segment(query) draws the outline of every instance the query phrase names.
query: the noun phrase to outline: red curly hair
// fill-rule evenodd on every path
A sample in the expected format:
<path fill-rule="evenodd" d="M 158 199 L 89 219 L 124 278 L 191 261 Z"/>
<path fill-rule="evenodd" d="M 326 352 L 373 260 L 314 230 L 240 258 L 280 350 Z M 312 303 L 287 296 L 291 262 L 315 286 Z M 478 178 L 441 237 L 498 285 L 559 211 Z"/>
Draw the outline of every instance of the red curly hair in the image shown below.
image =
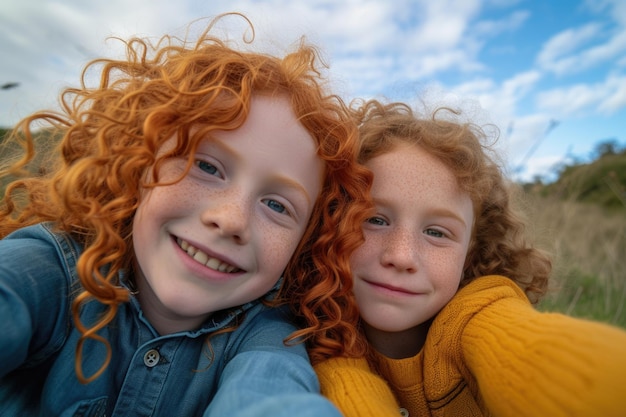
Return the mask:
<path fill-rule="evenodd" d="M 119 271 L 132 269 L 132 223 L 142 190 L 159 184 L 146 182 L 146 178 L 153 178 L 166 158 L 178 155 L 189 155 L 189 169 L 196 148 L 213 130 L 234 130 L 244 123 L 253 95 L 283 95 L 289 98 L 296 116 L 318 144 L 318 155 L 325 167 L 322 192 L 316 202 L 310 223 L 285 273 L 281 300 L 290 304 L 306 325 L 290 339 L 305 340 L 313 347 L 312 358 L 330 352 L 341 353 L 357 343 L 357 331 L 353 323 L 359 316 L 348 289 L 340 284 L 350 280 L 349 255 L 362 241 L 361 225 L 370 206 L 366 195 L 371 183 L 371 174 L 357 163 L 358 131 L 341 98 L 327 92 L 322 77 L 323 63 L 316 48 L 301 42 L 295 51 L 281 58 L 258 53 L 239 51 L 209 34 L 218 16 L 194 43 L 165 36 L 156 45 L 138 37 L 125 42 L 126 60 L 98 59 L 90 62 L 83 71 L 80 88 L 67 88 L 61 95 L 62 112 L 40 111 L 22 120 L 14 129 L 9 140 L 22 145 L 23 158 L 0 172 L 0 181 L 21 173 L 40 156 L 35 153 L 32 126 L 35 122 L 50 128 L 62 137 L 54 155 L 54 167 L 51 171 L 14 179 L 7 187 L 0 208 L 0 238 L 19 228 L 51 220 L 59 230 L 69 233 L 85 247 L 77 265 L 82 291 L 73 302 L 72 313 L 76 327 L 82 334 L 77 350 L 76 371 L 80 381 L 90 382 L 99 376 L 110 363 L 111 349 L 109 343 L 96 333 L 115 317 L 119 305 L 129 300 L 129 290 L 119 283 Z M 82 347 L 87 338 L 105 343 L 108 352 L 105 363 L 97 373 L 86 379 L 81 368 Z M 79 318 L 80 306 L 94 299 L 106 306 L 106 312 L 98 322 L 85 326 Z M 156 154 L 164 141 L 173 136 L 179 137 L 176 147 L 165 155 Z M 85 84 L 86 72 L 100 70 L 99 86 L 89 89 Z"/>
<path fill-rule="evenodd" d="M 523 218 L 512 202 L 513 185 L 507 182 L 499 165 L 486 144 L 487 135 L 483 129 L 474 124 L 454 121 L 460 113 L 448 108 L 440 108 L 432 113 L 430 118 L 417 117 L 409 106 L 403 103 L 382 103 L 376 100 L 365 101 L 353 104 L 356 118 L 360 124 L 361 149 L 359 159 L 363 164 L 375 157 L 391 151 L 398 142 L 414 144 L 442 161 L 453 173 L 461 189 L 469 194 L 474 206 L 475 222 L 462 280 L 461 287 L 481 276 L 497 274 L 505 276 L 514 281 L 524 290 L 531 302 L 536 303 L 546 292 L 552 265 L 549 257 L 530 243 L 526 238 Z"/>

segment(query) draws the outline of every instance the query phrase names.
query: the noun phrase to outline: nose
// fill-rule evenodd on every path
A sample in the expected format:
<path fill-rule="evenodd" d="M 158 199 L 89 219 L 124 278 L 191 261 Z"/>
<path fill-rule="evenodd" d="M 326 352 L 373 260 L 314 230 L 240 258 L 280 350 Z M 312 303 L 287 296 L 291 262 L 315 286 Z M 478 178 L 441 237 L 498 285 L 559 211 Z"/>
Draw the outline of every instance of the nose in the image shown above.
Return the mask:
<path fill-rule="evenodd" d="M 240 193 L 236 192 L 230 192 L 224 194 L 221 199 L 219 196 L 213 196 L 212 200 L 202 212 L 200 221 L 212 231 L 225 238 L 232 239 L 238 244 L 244 244 L 248 242 L 250 238 L 250 220 L 251 214 L 249 201 Z"/>
<path fill-rule="evenodd" d="M 397 231 L 389 236 L 381 255 L 380 261 L 383 266 L 389 268 L 393 268 L 400 272 L 415 273 L 418 269 L 418 257 L 419 253 L 417 245 L 417 241 L 411 232 L 407 231 Z"/>

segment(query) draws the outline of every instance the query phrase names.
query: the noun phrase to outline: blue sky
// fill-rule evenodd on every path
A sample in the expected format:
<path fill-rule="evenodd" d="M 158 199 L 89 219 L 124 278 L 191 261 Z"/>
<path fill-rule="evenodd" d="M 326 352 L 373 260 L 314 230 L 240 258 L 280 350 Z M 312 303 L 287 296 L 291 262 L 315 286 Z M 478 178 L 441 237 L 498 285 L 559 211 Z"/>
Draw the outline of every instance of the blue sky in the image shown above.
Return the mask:
<path fill-rule="evenodd" d="M 164 34 L 183 35 L 190 21 L 230 11 L 244 12 L 256 27 L 255 48 L 282 55 L 303 35 L 321 48 L 330 67 L 329 74 L 334 89 L 345 98 L 384 96 L 393 100 L 403 100 L 421 109 L 444 104 L 461 108 L 468 118 L 480 124 L 493 124 L 501 130 L 496 145 L 512 178 L 529 181 L 536 175 L 548 178 L 556 165 L 589 158 L 599 141 L 614 140 L 626 145 L 626 0 L 539 1 L 535 0 L 302 0 L 115 0 L 87 2 L 82 0 L 21 0 L 0 2 L 0 52 L 4 58 L 0 70 L 0 85 L 17 81 L 18 87 L 0 91 L 0 125 L 9 126 L 38 108 L 56 108 L 58 94 L 64 86 L 76 85 L 82 68 L 88 60 L 99 56 L 120 57 L 120 45 L 104 39 L 109 36 L 128 37 L 134 35 L 156 38 Z M 238 19 L 227 19 L 218 29 L 235 40 L 242 38 L 245 28 Z"/>

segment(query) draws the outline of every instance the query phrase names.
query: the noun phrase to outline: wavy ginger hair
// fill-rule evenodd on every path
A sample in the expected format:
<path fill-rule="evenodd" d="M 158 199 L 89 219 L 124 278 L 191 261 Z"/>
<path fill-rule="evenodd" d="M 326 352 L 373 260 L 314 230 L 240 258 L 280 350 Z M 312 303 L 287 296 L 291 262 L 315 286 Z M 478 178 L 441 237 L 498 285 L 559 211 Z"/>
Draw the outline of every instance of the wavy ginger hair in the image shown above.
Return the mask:
<path fill-rule="evenodd" d="M 419 147 L 437 158 L 448 167 L 456 178 L 460 188 L 469 195 L 473 203 L 475 222 L 461 282 L 461 287 L 481 276 L 498 274 L 505 276 L 514 281 L 524 291 L 531 302 L 536 303 L 546 293 L 552 262 L 544 253 L 533 246 L 526 237 L 523 219 L 512 203 L 512 189 L 484 142 L 487 137 L 483 129 L 475 124 L 452 121 L 460 114 L 448 108 L 441 108 L 435 111 L 430 118 L 418 118 L 409 106 L 403 103 L 382 103 L 376 100 L 354 103 L 355 116 L 360 123 L 361 146 L 359 159 L 361 164 L 390 151 L 399 143 L 408 143 Z"/>
<path fill-rule="evenodd" d="M 119 282 L 119 272 L 133 269 L 132 223 L 143 189 L 158 186 L 158 168 L 168 157 L 189 155 L 187 170 L 192 166 L 194 151 L 214 130 L 231 130 L 242 126 L 254 95 L 281 95 L 289 99 L 297 118 L 317 143 L 317 154 L 324 164 L 323 187 L 302 240 L 286 269 L 282 293 L 307 325 L 291 338 L 308 341 L 322 350 L 340 350 L 356 342 L 356 330 L 352 323 L 358 314 L 353 304 L 347 302 L 348 290 L 339 285 L 349 277 L 349 255 L 362 241 L 361 227 L 368 204 L 366 193 L 371 182 L 371 174 L 357 163 L 357 128 L 342 100 L 325 91 L 318 50 L 302 41 L 295 51 L 281 58 L 258 53 L 238 51 L 209 34 L 218 16 L 194 43 L 165 36 L 155 46 L 145 39 L 133 38 L 126 42 L 126 60 L 98 59 L 90 62 L 83 72 L 80 88 L 67 88 L 61 95 L 62 113 L 40 111 L 22 120 L 15 128 L 10 139 L 22 143 L 25 156 L 11 167 L 0 172 L 0 179 L 20 172 L 35 156 L 32 123 L 42 123 L 63 134 L 55 154 L 55 167 L 50 173 L 17 179 L 8 185 L 0 209 L 0 238 L 19 228 L 51 220 L 59 230 L 69 233 L 85 247 L 77 265 L 82 291 L 73 301 L 72 313 L 75 325 L 82 335 L 77 347 L 76 370 L 79 379 L 86 383 L 96 379 L 110 363 L 111 348 L 107 340 L 95 333 L 112 321 L 120 304 L 129 301 L 129 290 Z M 83 375 L 81 361 L 83 344 L 89 338 L 106 344 L 107 357 L 102 367 L 90 378 Z M 93 299 L 105 305 L 105 312 L 98 321 L 87 326 L 80 321 L 80 307 Z M 97 69 L 101 72 L 97 88 L 86 88 L 86 72 Z M 161 145 L 173 135 L 178 138 L 175 148 L 163 155 L 158 154 Z"/>

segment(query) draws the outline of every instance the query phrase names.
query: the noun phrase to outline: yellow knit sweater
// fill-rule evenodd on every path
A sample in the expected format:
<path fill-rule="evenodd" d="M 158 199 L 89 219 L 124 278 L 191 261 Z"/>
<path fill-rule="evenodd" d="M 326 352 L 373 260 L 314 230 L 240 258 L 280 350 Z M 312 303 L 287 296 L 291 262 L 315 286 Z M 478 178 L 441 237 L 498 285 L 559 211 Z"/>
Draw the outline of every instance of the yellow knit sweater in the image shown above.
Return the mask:
<path fill-rule="evenodd" d="M 323 394 L 336 404 L 346 417 L 398 417 L 403 407 L 410 417 L 439 416 L 504 416 L 527 417 L 626 416 L 626 331 L 603 324 L 535 310 L 515 283 L 502 276 L 486 276 L 478 279 L 463 288 L 437 316 L 431 325 L 424 347 L 415 357 L 393 360 L 378 354 L 376 366 L 381 376 L 376 375 L 365 359 L 334 358 L 316 365 Z"/>

